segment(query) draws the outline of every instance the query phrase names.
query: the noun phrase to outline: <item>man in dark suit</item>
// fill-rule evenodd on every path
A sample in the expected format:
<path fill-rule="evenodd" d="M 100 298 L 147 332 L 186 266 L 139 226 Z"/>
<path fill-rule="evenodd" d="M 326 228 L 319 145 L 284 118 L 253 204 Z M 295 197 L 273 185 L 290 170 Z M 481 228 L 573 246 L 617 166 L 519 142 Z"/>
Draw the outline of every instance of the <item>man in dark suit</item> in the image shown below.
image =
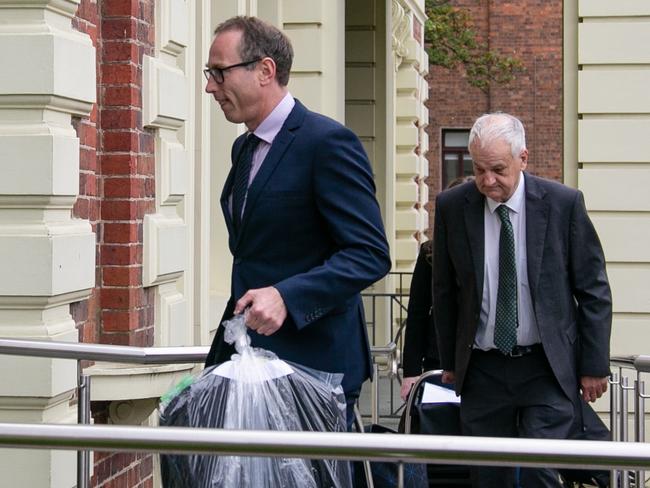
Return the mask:
<path fill-rule="evenodd" d="M 290 42 L 280 30 L 254 17 L 234 17 L 217 26 L 205 73 L 208 80 L 206 91 L 213 95 L 229 122 L 245 124 L 247 131 L 234 142 L 232 150 L 233 165 L 222 193 L 221 202 L 229 233 L 229 244 L 233 257 L 231 296 L 224 313 L 224 320 L 248 308 L 247 322 L 253 346 L 273 351 L 281 358 L 320 370 L 344 373 L 343 387 L 348 403 L 348 423 L 362 384 L 370 375 L 370 355 L 360 292 L 386 274 L 391 264 L 370 165 L 359 139 L 348 129 L 331 119 L 308 110 L 287 91 L 293 52 Z M 213 342 L 206 366 L 229 359 L 232 349 L 225 345 L 221 327 Z"/>
<path fill-rule="evenodd" d="M 586 211 L 582 194 L 578 191 L 524 172 L 528 159 L 523 124 L 509 114 L 487 114 L 477 120 L 470 134 L 469 144 L 476 180 L 441 193 L 437 198 L 434 234 L 434 310 L 444 382 L 455 383 L 456 392 L 461 395 L 461 424 L 467 435 L 548 438 L 563 438 L 568 435 L 578 404 L 580 392 L 585 400 L 594 401 L 606 390 L 609 371 L 609 344 L 611 324 L 611 294 L 606 274 L 604 256 L 598 237 Z M 512 487 L 512 468 L 481 468 L 474 471 L 475 485 L 482 487 Z M 561 486 L 553 469 L 522 469 L 520 483 L 523 488 Z"/>

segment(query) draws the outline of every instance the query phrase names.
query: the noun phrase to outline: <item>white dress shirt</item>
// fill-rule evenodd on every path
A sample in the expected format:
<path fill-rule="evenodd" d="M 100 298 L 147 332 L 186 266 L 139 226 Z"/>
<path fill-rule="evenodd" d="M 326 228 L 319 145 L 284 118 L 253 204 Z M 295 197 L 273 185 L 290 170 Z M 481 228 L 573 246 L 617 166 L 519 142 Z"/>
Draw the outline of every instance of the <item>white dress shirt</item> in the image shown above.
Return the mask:
<path fill-rule="evenodd" d="M 295 100 L 291 94 L 287 93 L 271 112 L 260 124 L 253 133 L 261 140 L 253 154 L 248 182 L 248 188 L 251 185 L 270 149 L 273 142 L 295 105 Z M 229 198 L 229 208 L 232 213 L 232 192 Z M 242 209 L 242 216 L 246 205 L 247 192 Z"/>
<path fill-rule="evenodd" d="M 517 267 L 517 283 L 518 317 L 517 344 L 523 346 L 541 342 L 532 304 L 529 286 L 527 263 L 526 230 L 525 177 L 521 173 L 516 190 L 509 200 L 503 203 L 509 210 L 509 217 L 512 223 L 515 243 L 515 255 Z M 495 349 L 494 340 L 495 314 L 499 277 L 499 244 L 501 221 L 495 210 L 501 203 L 486 197 L 484 209 L 484 229 L 485 241 L 484 278 L 480 320 L 474 343 L 475 348 L 486 350 Z"/>

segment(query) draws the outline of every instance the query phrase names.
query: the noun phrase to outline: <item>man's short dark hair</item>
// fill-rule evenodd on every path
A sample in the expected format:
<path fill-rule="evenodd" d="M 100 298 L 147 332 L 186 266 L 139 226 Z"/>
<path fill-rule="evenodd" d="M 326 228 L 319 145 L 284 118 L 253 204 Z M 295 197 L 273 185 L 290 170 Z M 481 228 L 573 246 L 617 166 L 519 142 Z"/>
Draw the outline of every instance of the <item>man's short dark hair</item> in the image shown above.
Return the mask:
<path fill-rule="evenodd" d="M 255 17 L 243 16 L 235 16 L 218 25 L 214 31 L 215 36 L 227 31 L 242 31 L 242 36 L 239 48 L 239 54 L 242 61 L 247 61 L 267 57 L 273 59 L 276 65 L 276 79 L 282 87 L 288 84 L 293 55 L 293 51 L 291 43 L 285 34 L 274 26 Z M 249 69 L 253 69 L 252 65 Z"/>

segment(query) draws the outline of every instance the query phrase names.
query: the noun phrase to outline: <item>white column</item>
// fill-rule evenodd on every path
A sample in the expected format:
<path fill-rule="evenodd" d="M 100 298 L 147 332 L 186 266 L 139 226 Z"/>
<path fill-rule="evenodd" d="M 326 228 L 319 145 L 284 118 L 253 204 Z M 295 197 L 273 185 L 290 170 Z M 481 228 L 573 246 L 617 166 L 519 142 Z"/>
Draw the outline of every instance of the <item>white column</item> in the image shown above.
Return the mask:
<path fill-rule="evenodd" d="M 80 0 L 63 0 L 20 2 L 0 0 L 0 136 L 0 308 L 0 336 L 76 342 L 79 336 L 69 310 L 69 303 L 87 298 L 95 283 L 95 237 L 88 222 L 72 218 L 71 210 L 79 188 L 79 143 L 71 122 L 72 115 L 87 116 L 95 100 L 95 52 L 89 37 L 71 28 L 71 20 Z M 76 423 L 76 409 L 71 403 L 76 381 L 76 363 L 71 361 L 0 356 L 0 368 L 4 373 L 0 388 L 0 421 Z M 76 483 L 76 452 L 3 449 L 0 453 L 0 470 L 5 486 L 71 487 Z"/>
<path fill-rule="evenodd" d="M 156 213 L 144 216 L 143 286 L 156 286 L 155 329 L 155 344 L 159 346 L 176 345 L 189 345 L 193 343 L 192 315 L 193 309 L 188 304 L 188 296 L 192 296 L 193 281 L 191 273 L 192 252 L 193 203 L 190 183 L 192 174 L 191 156 L 192 133 L 188 126 L 190 99 L 190 78 L 188 68 L 194 65 L 192 57 L 188 56 L 190 16 L 193 11 L 189 3 L 170 0 L 162 0 L 157 3 L 156 20 L 156 42 L 155 57 L 145 55 L 143 63 L 143 126 L 156 129 Z"/>

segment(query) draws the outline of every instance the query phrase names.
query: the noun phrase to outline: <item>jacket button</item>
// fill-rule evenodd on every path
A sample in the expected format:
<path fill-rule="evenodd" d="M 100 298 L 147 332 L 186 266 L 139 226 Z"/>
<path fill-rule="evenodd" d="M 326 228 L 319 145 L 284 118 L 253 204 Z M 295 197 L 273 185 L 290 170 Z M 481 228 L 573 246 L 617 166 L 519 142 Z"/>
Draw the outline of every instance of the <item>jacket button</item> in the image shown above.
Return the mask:
<path fill-rule="evenodd" d="M 235 258 L 234 260 L 234 264 L 238 265 L 239 264 L 240 264 L 242 260 L 240 259 L 242 258 Z"/>

